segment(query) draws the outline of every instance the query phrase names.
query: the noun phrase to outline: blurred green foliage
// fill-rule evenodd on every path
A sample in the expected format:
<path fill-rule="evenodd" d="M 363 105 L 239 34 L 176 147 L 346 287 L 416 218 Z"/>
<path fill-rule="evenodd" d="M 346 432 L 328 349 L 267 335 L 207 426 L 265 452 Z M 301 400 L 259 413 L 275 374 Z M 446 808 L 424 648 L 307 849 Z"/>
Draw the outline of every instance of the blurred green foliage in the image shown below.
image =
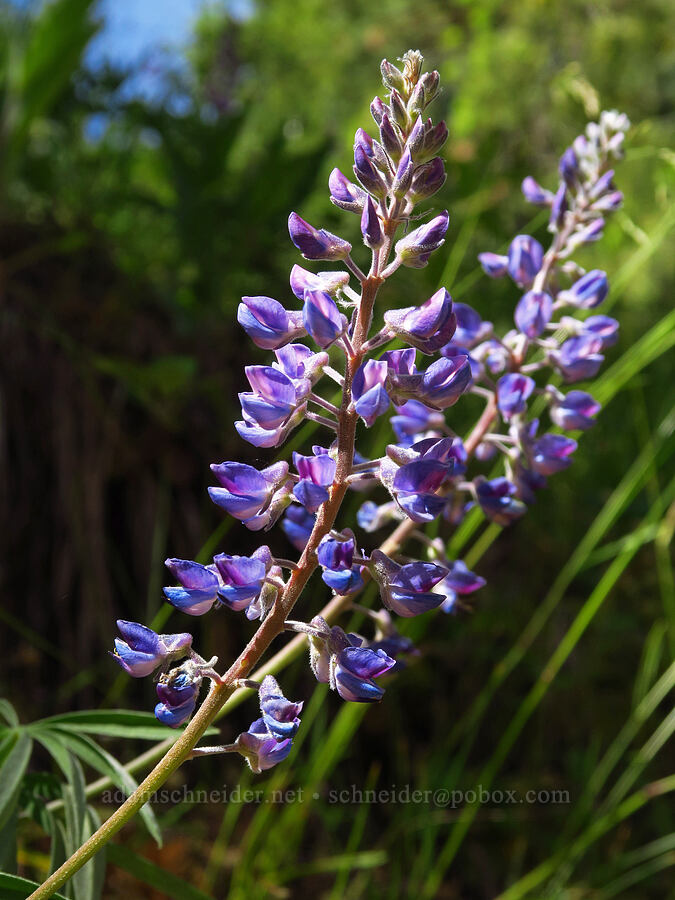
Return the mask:
<path fill-rule="evenodd" d="M 222 523 L 205 496 L 209 461 L 258 458 L 231 430 L 244 362 L 262 359 L 233 322 L 242 293 L 289 299 L 288 268 L 296 258 L 285 227 L 289 210 L 352 237 L 358 225 L 327 202 L 326 179 L 334 164 L 349 173 L 353 131 L 368 121 L 379 61 L 418 46 L 441 74 L 444 91 L 434 116 L 449 119 L 448 182 L 434 204 L 451 211 L 449 239 L 427 270 L 399 273 L 386 299 L 393 306 L 423 301 L 439 283 L 498 323 L 508 323 L 516 296 L 506 283 L 488 282 L 475 267 L 478 251 L 502 249 L 516 231 L 547 232 L 518 194 L 521 178 L 530 173 L 550 186 L 560 152 L 601 108 L 620 108 L 635 123 L 617 179 L 627 202 L 586 260 L 609 271 L 613 309 L 623 328 L 599 386 L 606 408 L 570 471 L 557 477 L 524 522 L 492 544 L 494 534 L 462 532 L 452 547 L 475 557 L 488 581 L 472 615 L 411 624 L 424 658 L 389 686 L 384 704 L 367 712 L 315 691 L 291 762 L 265 782 L 265 789 L 303 787 L 322 798 L 312 803 L 177 807 L 157 811 L 167 842 L 160 855 L 140 830 L 111 851 L 105 896 L 154 896 L 126 872 L 165 896 L 188 896 L 182 878 L 214 897 L 303 896 L 493 898 L 515 884 L 508 898 L 672 898 L 673 806 L 644 787 L 672 774 L 661 750 L 673 730 L 668 703 L 675 634 L 672 564 L 673 253 L 675 158 L 675 8 L 669 0 L 471 2 L 260 0 L 244 18 L 212 10 L 199 22 L 186 71 L 166 72 L 166 94 L 151 103 L 129 96 L 126 72 L 84 68 L 82 54 L 97 26 L 91 0 L 54 0 L 33 16 L 0 5 L 0 335 L 2 340 L 0 558 L 3 633 L 1 691 L 13 700 L 23 722 L 78 706 L 151 708 L 152 689 L 112 678 L 105 655 L 116 616 L 149 621 L 161 607 L 162 561 L 166 555 L 193 556 L 217 527 L 217 548 L 242 553 L 256 545 L 252 536 Z M 344 805 L 327 802 L 328 790 L 359 786 L 467 789 L 481 782 L 502 789 L 568 789 L 572 805 L 452 810 L 413 805 Z M 203 624 L 198 646 L 227 660 L 240 648 L 247 625 L 223 614 Z M 180 770 L 178 782 L 200 788 L 238 783 L 240 765 L 228 760 Z M 22 873 L 39 878 L 50 864 L 40 830 L 26 820 L 18 842 Z M 305 665 L 295 664 L 283 678 L 288 696 L 308 696 L 313 686 Z M 232 713 L 226 732 L 251 720 L 245 708 Z M 617 763 L 615 786 L 602 796 L 609 773 Z"/>

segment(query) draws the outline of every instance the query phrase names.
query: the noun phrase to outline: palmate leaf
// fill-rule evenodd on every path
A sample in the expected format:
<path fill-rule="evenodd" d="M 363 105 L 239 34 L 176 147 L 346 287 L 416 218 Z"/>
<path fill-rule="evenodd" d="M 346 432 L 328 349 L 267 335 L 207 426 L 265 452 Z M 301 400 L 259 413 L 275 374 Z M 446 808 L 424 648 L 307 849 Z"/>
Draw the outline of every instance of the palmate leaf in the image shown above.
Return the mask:
<path fill-rule="evenodd" d="M 14 728 L 19 727 L 19 719 L 11 703 L 6 699 L 0 697 L 0 717 L 4 719 L 9 727 Z M 1 729 L 4 726 L 0 726 Z"/>
<path fill-rule="evenodd" d="M 55 727 L 62 731 L 71 731 L 77 734 L 90 734 L 114 737 L 136 738 L 142 740 L 165 740 L 168 735 L 166 726 L 159 723 L 152 713 L 140 711 L 122 710 L 113 710 L 91 711 L 86 710 L 63 714 L 40 720 L 31 726 L 35 733 L 44 728 L 50 730 Z"/>
<path fill-rule="evenodd" d="M 0 873 L 0 897 L 3 900 L 23 900 L 36 890 L 40 885 L 27 879 L 18 876 L 5 873 Z M 62 893 L 56 893 L 51 896 L 56 900 L 68 900 Z"/>
<path fill-rule="evenodd" d="M 53 728 L 49 730 L 53 738 L 101 774 L 110 778 L 111 782 L 128 796 L 137 788 L 137 782 L 126 771 L 118 760 L 99 745 L 91 738 L 85 735 L 79 735 L 64 729 Z M 159 846 L 162 845 L 161 831 L 155 815 L 149 803 L 141 808 L 140 815 L 149 832 Z"/>
<path fill-rule="evenodd" d="M 7 736 L 0 747 L 0 829 L 11 816 L 17 804 L 22 780 L 25 771 L 31 754 L 33 742 L 29 734 L 24 729 L 18 729 Z"/>

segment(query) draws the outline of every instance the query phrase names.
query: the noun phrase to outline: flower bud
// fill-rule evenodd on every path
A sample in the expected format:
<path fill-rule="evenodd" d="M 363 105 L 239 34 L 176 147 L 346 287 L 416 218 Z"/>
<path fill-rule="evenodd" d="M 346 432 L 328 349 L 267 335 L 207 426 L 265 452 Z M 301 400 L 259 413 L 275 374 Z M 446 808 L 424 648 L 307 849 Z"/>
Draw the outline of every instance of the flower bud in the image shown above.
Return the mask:
<path fill-rule="evenodd" d="M 329 177 L 330 200 L 336 206 L 344 210 L 360 213 L 364 205 L 366 195 L 362 188 L 349 181 L 339 169 L 334 168 Z"/>
<path fill-rule="evenodd" d="M 387 196 L 388 190 L 387 186 L 379 173 L 371 161 L 366 152 L 361 144 L 357 144 L 354 149 L 354 171 L 361 185 L 371 194 L 379 199 L 383 199 Z"/>
<path fill-rule="evenodd" d="M 385 150 L 397 166 L 403 152 L 403 143 L 398 130 L 392 123 L 386 112 L 382 116 L 380 127 L 380 137 Z"/>
<path fill-rule="evenodd" d="M 304 295 L 303 318 L 304 325 L 307 331 L 321 348 L 325 349 L 337 340 L 345 331 L 347 327 L 346 317 L 340 313 L 332 297 L 327 292 L 306 290 Z"/>
<path fill-rule="evenodd" d="M 394 121 L 404 133 L 407 133 L 411 121 L 407 111 L 406 106 L 401 96 L 397 90 L 392 90 L 390 97 L 390 104 L 392 116 Z"/>
<path fill-rule="evenodd" d="M 521 186 L 522 192 L 526 200 L 534 205 L 543 206 L 551 206 L 555 195 L 550 191 L 545 189 L 531 176 L 527 176 L 523 181 Z"/>
<path fill-rule="evenodd" d="M 544 252 L 541 244 L 529 235 L 518 235 L 513 239 L 508 252 L 508 271 L 511 277 L 519 287 L 529 287 L 532 283 L 542 264 Z"/>
<path fill-rule="evenodd" d="M 551 319 L 553 308 L 553 300 L 548 293 L 541 291 L 530 291 L 521 297 L 515 309 L 514 320 L 519 330 L 529 338 L 534 339 L 540 336 Z"/>
<path fill-rule="evenodd" d="M 323 229 L 317 230 L 294 212 L 289 215 L 289 232 L 292 241 L 306 259 L 317 260 L 329 260 L 333 261 L 345 259 L 351 251 L 351 244 Z"/>
<path fill-rule="evenodd" d="M 392 191 L 395 196 L 400 199 L 404 197 L 408 190 L 411 184 L 415 166 L 412 160 L 409 149 L 406 147 L 400 161 L 392 183 Z"/>
<path fill-rule="evenodd" d="M 443 244 L 445 235 L 448 227 L 449 217 L 446 210 L 426 224 L 415 229 L 396 243 L 396 253 L 400 258 L 404 265 L 415 268 L 422 268 L 427 264 L 431 253 Z"/>
<path fill-rule="evenodd" d="M 384 239 L 379 218 L 371 197 L 369 195 L 363 208 L 361 219 L 361 228 L 364 244 L 371 249 L 376 250 L 382 245 Z"/>
<path fill-rule="evenodd" d="M 384 312 L 384 320 L 391 329 L 408 343 L 427 354 L 433 354 L 450 341 L 456 329 L 456 320 L 453 310 L 452 298 L 445 288 L 441 288 L 420 307 L 410 307 L 398 310 L 389 310 Z"/>
<path fill-rule="evenodd" d="M 535 381 L 528 376 L 516 373 L 512 373 L 501 377 L 497 383 L 497 401 L 499 410 L 503 418 L 508 421 L 515 415 L 526 411 L 526 402 L 535 387 Z"/>
<path fill-rule="evenodd" d="M 395 66 L 383 58 L 380 68 L 383 83 L 386 88 L 390 90 L 394 89 L 401 91 L 405 91 L 405 83 L 403 73 Z"/>
<path fill-rule="evenodd" d="M 443 160 L 439 157 L 435 157 L 432 161 L 423 165 L 417 166 L 413 174 L 411 185 L 408 193 L 408 197 L 411 202 L 416 203 L 429 198 L 439 191 L 445 182 L 446 178 L 445 167 Z"/>
<path fill-rule="evenodd" d="M 581 309 L 592 309 L 600 305 L 608 294 L 609 286 L 606 273 L 600 270 L 591 270 L 574 283 L 570 289 L 558 293 L 556 300 Z"/>

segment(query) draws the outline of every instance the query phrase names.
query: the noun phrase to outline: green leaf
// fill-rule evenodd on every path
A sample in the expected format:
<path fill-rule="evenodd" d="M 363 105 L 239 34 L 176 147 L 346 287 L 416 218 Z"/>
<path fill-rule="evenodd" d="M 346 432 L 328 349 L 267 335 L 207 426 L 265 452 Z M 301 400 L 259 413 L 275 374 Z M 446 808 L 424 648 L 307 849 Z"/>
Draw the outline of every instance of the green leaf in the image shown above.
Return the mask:
<path fill-rule="evenodd" d="M 137 788 L 137 783 L 116 758 L 97 744 L 93 739 L 83 735 L 78 735 L 65 730 L 53 729 L 51 733 L 66 747 L 98 772 L 110 778 L 111 782 L 128 796 Z M 140 816 L 149 832 L 159 846 L 163 845 L 161 831 L 155 815 L 149 803 L 140 808 Z"/>
<path fill-rule="evenodd" d="M 3 698 L 0 698 L 0 717 L 4 718 L 8 725 L 13 728 L 18 727 L 20 723 L 17 715 L 13 707 L 9 701 Z"/>
<path fill-rule="evenodd" d="M 167 738 L 167 727 L 159 723 L 152 713 L 127 710 L 104 710 L 100 711 L 79 711 L 55 716 L 40 720 L 32 725 L 31 729 L 37 737 L 39 729 L 57 727 L 61 730 L 70 730 L 78 734 L 82 733 L 147 740 L 159 740 Z"/>
<path fill-rule="evenodd" d="M 0 900 L 23 900 L 35 891 L 40 885 L 27 879 L 17 876 L 5 873 L 0 873 Z M 63 894 L 56 893 L 51 896 L 57 900 L 68 900 Z"/>
<path fill-rule="evenodd" d="M 6 755 L 0 771 L 0 827 L 2 827 L 12 814 L 18 800 L 22 777 L 25 771 L 31 754 L 33 742 L 31 738 L 25 731 L 20 730 L 11 750 Z"/>
<path fill-rule="evenodd" d="M 168 897 L 177 900 L 212 900 L 211 896 L 204 893 L 177 876 L 163 869 L 141 856 L 117 844 L 108 844 L 109 861 L 136 877 L 140 881 L 160 891 Z"/>

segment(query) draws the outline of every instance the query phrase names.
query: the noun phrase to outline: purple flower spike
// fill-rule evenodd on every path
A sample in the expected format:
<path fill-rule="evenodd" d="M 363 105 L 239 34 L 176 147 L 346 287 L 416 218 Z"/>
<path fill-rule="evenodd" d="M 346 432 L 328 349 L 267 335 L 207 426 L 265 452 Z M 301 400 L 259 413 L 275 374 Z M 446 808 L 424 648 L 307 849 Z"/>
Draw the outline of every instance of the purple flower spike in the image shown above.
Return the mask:
<path fill-rule="evenodd" d="M 478 255 L 478 259 L 485 273 L 492 278 L 500 278 L 508 273 L 509 257 L 489 252 L 484 252 Z"/>
<path fill-rule="evenodd" d="M 602 339 L 589 333 L 571 338 L 564 342 L 559 350 L 550 352 L 549 357 L 553 365 L 562 375 L 565 380 L 569 383 L 594 377 L 604 359 L 600 352 L 603 346 Z"/>
<path fill-rule="evenodd" d="M 342 699 L 351 702 L 378 702 L 382 697 L 385 691 L 374 683 L 373 679 L 384 674 L 396 665 L 396 661 L 389 656 L 384 650 L 361 647 L 347 647 L 337 655 L 334 670 L 334 678 L 335 688 Z"/>
<path fill-rule="evenodd" d="M 526 410 L 526 402 L 534 389 L 535 383 L 533 379 L 528 376 L 513 373 L 500 378 L 497 384 L 497 395 L 498 407 L 504 419 L 508 421 L 514 415 L 522 413 Z"/>
<path fill-rule="evenodd" d="M 257 346 L 263 349 L 276 349 L 305 334 L 302 322 L 301 312 L 288 311 L 277 301 L 271 298 L 264 297 L 243 297 L 237 313 L 238 322 Z"/>
<path fill-rule="evenodd" d="M 521 186 L 523 194 L 526 200 L 534 205 L 543 206 L 549 206 L 553 203 L 554 196 L 552 192 L 543 188 L 533 177 L 527 176 L 523 181 Z"/>
<path fill-rule="evenodd" d="M 530 236 L 526 235 L 518 235 L 513 239 L 508 252 L 508 273 L 516 284 L 520 287 L 529 287 L 532 283 L 542 264 L 544 251 L 540 243 Z"/>
<path fill-rule="evenodd" d="M 179 668 L 173 670 L 158 683 L 156 688 L 159 701 L 154 710 L 156 718 L 164 724 L 174 728 L 179 726 L 189 719 L 196 705 L 200 685 L 202 678 L 189 671 Z"/>
<path fill-rule="evenodd" d="M 531 452 L 531 462 L 533 470 L 538 474 L 546 476 L 554 474 L 568 467 L 572 461 L 569 457 L 577 447 L 577 442 L 570 438 L 560 435 L 548 433 L 534 443 Z"/>
<path fill-rule="evenodd" d="M 314 291 L 306 290 L 304 295 L 303 322 L 308 332 L 321 348 L 325 349 L 335 342 L 345 331 L 347 327 L 346 317 L 340 313 L 332 297 L 324 291 Z"/>
<path fill-rule="evenodd" d="M 193 636 L 187 633 L 171 634 L 158 634 L 142 624 L 123 620 L 117 620 L 117 625 L 123 640 L 115 638 L 115 651 L 110 654 L 127 673 L 133 677 L 145 677 L 172 659 L 189 654 Z"/>
<path fill-rule="evenodd" d="M 252 771 L 257 774 L 270 769 L 287 758 L 293 745 L 290 738 L 279 741 L 268 729 L 263 717 L 253 722 L 247 731 L 239 735 L 235 741 L 235 745 L 239 753 L 245 757 Z"/>
<path fill-rule="evenodd" d="M 589 394 L 583 391 L 573 390 L 555 400 L 550 412 L 553 423 L 566 430 L 588 430 L 594 423 L 594 416 L 601 410 L 601 405 Z"/>
<path fill-rule="evenodd" d="M 307 511 L 303 506 L 293 504 L 288 509 L 280 524 L 282 529 L 293 546 L 300 551 L 304 550 L 312 532 L 315 522 L 315 516 Z"/>
<path fill-rule="evenodd" d="M 387 362 L 383 360 L 374 360 L 370 359 L 361 364 L 354 376 L 352 387 L 352 398 L 355 410 L 364 421 L 367 427 L 371 427 L 379 416 L 386 412 L 389 407 L 390 400 L 384 386 L 388 372 Z"/>
<path fill-rule="evenodd" d="M 389 310 L 384 312 L 384 320 L 395 333 L 425 354 L 433 354 L 451 340 L 456 328 L 456 319 L 453 309 L 452 298 L 445 288 L 441 288 L 420 307 L 410 307 L 398 310 Z"/>
<path fill-rule="evenodd" d="M 453 405 L 470 386 L 472 382 L 471 366 L 467 357 L 459 356 L 452 359 L 444 358 L 437 360 L 428 367 L 424 374 L 418 399 L 430 407 L 441 410 L 446 409 Z"/>
<path fill-rule="evenodd" d="M 217 575 L 210 569 L 193 561 L 171 558 L 165 560 L 165 565 L 180 583 L 181 587 L 164 587 L 163 591 L 169 603 L 181 611 L 189 615 L 198 616 L 207 613 L 216 601 L 219 584 Z"/>
<path fill-rule="evenodd" d="M 396 563 L 379 550 L 374 550 L 371 555 L 373 577 L 380 586 L 382 600 L 386 608 L 402 617 L 412 617 L 439 607 L 444 599 L 444 595 L 431 591 L 448 573 L 447 569 L 431 563 L 416 562 L 401 566 Z"/>
<path fill-rule="evenodd" d="M 383 243 L 383 234 L 379 218 L 371 197 L 368 196 L 363 207 L 361 219 L 361 231 L 364 243 L 369 249 L 378 249 Z"/>
<path fill-rule="evenodd" d="M 337 236 L 322 229 L 317 230 L 294 212 L 289 215 L 288 224 L 290 236 L 292 241 L 306 259 L 315 260 L 330 260 L 334 261 L 344 259 L 348 256 L 352 249 L 350 244 Z"/>
<path fill-rule="evenodd" d="M 299 716 L 303 706 L 303 702 L 290 702 L 285 698 L 277 681 L 272 675 L 266 675 L 259 689 L 259 701 L 263 720 L 268 730 L 276 740 L 282 740 L 289 739 L 295 736 L 300 724 Z"/>
<path fill-rule="evenodd" d="M 421 268 L 427 265 L 431 253 L 443 244 L 449 221 L 448 211 L 445 211 L 426 224 L 415 229 L 397 242 L 395 250 L 404 265 L 415 268 Z"/>
<path fill-rule="evenodd" d="M 525 513 L 526 507 L 521 501 L 515 498 L 517 489 L 515 485 L 503 476 L 490 480 L 476 479 L 476 492 L 478 501 L 485 515 L 495 523 L 504 526 L 509 525 Z"/>
<path fill-rule="evenodd" d="M 218 597 L 223 604 L 233 611 L 243 611 L 259 596 L 269 565 L 264 561 L 271 562 L 269 548 L 263 547 L 256 551 L 252 557 L 240 556 L 232 556 L 225 554 L 220 554 L 214 557 L 214 561 L 223 582 L 218 591 Z"/>
<path fill-rule="evenodd" d="M 285 480 L 288 474 L 288 463 L 280 462 L 260 471 L 251 466 L 237 462 L 226 462 L 219 464 L 212 464 L 211 469 L 222 487 L 208 488 L 211 500 L 235 518 L 245 522 L 255 517 L 268 507 L 274 493 Z"/>
<path fill-rule="evenodd" d="M 321 448 L 314 447 L 315 451 L 323 451 L 314 456 L 303 456 L 297 452 L 293 452 L 293 461 L 302 479 L 294 486 L 293 493 L 296 499 L 311 513 L 315 512 L 329 497 L 328 487 L 332 484 L 335 477 L 336 461 Z"/>
<path fill-rule="evenodd" d="M 600 270 L 591 270 L 574 283 L 570 289 L 559 293 L 556 298 L 558 302 L 563 302 L 580 309 L 592 309 L 601 304 L 608 294 L 609 286 L 606 273 Z"/>
<path fill-rule="evenodd" d="M 362 188 L 348 180 L 344 174 L 337 168 L 333 168 L 328 181 L 330 193 L 330 199 L 332 203 L 343 210 L 360 213 L 362 211 L 367 196 L 365 192 Z"/>
<path fill-rule="evenodd" d="M 290 275 L 290 286 L 297 299 L 304 300 L 305 290 L 317 290 L 324 291 L 334 296 L 338 290 L 349 284 L 349 273 L 337 271 L 328 271 L 313 273 L 296 264 L 292 269 Z"/>
<path fill-rule="evenodd" d="M 548 293 L 540 291 L 530 291 L 522 296 L 516 307 L 514 318 L 516 324 L 520 331 L 533 340 L 540 336 L 551 319 L 553 310 L 553 300 Z"/>
<path fill-rule="evenodd" d="M 353 566 L 353 559 L 355 548 L 355 540 L 351 533 L 347 540 L 339 540 L 328 535 L 323 538 L 317 550 L 317 558 L 323 570 L 322 575 L 322 580 L 338 594 L 345 595 L 360 589 L 364 584 L 358 567 Z"/>

